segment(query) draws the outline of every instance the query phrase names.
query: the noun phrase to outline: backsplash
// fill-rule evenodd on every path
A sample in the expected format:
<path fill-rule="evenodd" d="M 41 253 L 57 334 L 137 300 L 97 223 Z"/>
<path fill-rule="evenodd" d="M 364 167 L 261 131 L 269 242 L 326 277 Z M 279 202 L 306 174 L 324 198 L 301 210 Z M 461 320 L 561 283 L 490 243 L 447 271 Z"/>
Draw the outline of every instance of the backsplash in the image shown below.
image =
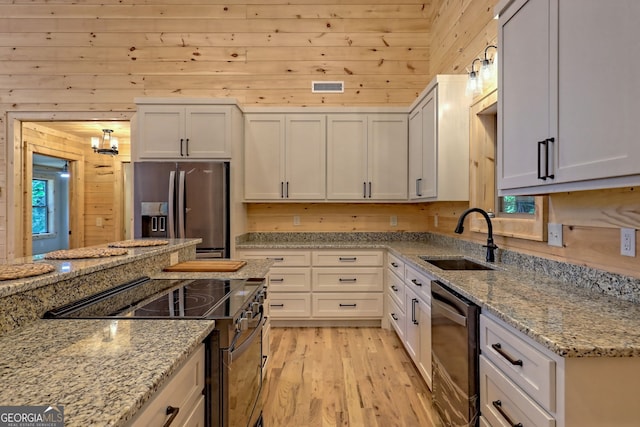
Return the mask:
<path fill-rule="evenodd" d="M 504 249 L 497 249 L 496 254 L 496 261 L 515 266 L 521 269 L 551 276 L 570 286 L 577 286 L 588 289 L 592 289 L 607 295 L 635 303 L 640 303 L 640 279 L 574 264 L 557 261 Z M 452 247 L 479 259 L 484 259 L 486 250 L 481 244 L 440 234 L 421 232 L 384 232 L 334 233 L 304 233 L 271 232 L 267 233 L 249 233 L 239 236 L 236 240 L 237 244 L 253 242 L 258 243 L 321 243 L 336 241 L 371 242 L 409 241 L 418 242 L 422 241 L 444 246 Z"/>

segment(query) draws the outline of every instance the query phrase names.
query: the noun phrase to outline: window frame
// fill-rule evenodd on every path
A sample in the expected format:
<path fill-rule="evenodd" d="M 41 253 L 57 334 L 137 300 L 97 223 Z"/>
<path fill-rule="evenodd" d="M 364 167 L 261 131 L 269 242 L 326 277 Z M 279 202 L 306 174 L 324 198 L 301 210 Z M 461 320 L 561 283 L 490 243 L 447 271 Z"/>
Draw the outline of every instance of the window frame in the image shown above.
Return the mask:
<path fill-rule="evenodd" d="M 43 233 L 33 233 L 33 214 L 35 206 L 33 204 L 33 193 L 32 196 L 31 218 L 32 226 L 31 231 L 32 239 L 38 240 L 43 239 L 56 237 L 57 231 L 55 228 L 55 187 L 56 183 L 55 179 L 43 173 L 33 173 L 32 180 L 32 186 L 34 181 L 42 181 L 46 182 L 46 205 L 41 207 L 46 207 L 47 223 L 47 231 Z"/>
<path fill-rule="evenodd" d="M 495 235 L 538 241 L 547 241 L 548 203 L 548 196 L 535 196 L 535 215 L 517 214 L 506 214 L 498 212 L 498 203 L 496 169 L 496 162 L 498 129 L 492 116 L 497 114 L 497 106 L 498 94 L 496 88 L 472 100 L 469 111 L 470 115 L 470 193 L 469 202 L 471 207 L 479 207 L 488 211 L 494 212 L 496 216 L 492 220 L 493 231 Z M 470 231 L 487 233 L 486 223 L 483 218 L 470 217 Z M 486 188 L 486 182 L 491 180 L 492 176 L 494 185 L 492 189 Z"/>

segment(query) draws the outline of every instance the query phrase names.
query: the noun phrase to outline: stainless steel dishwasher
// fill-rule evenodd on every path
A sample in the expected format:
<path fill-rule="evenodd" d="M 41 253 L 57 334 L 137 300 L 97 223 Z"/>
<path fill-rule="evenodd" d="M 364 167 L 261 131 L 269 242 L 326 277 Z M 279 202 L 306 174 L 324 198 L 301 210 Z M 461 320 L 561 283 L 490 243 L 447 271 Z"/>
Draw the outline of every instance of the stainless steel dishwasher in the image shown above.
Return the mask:
<path fill-rule="evenodd" d="M 445 427 L 476 427 L 479 418 L 478 355 L 479 307 L 458 293 L 437 281 L 432 281 L 431 286 L 432 300 L 431 304 L 432 340 L 433 396 L 433 402 L 440 420 Z"/>

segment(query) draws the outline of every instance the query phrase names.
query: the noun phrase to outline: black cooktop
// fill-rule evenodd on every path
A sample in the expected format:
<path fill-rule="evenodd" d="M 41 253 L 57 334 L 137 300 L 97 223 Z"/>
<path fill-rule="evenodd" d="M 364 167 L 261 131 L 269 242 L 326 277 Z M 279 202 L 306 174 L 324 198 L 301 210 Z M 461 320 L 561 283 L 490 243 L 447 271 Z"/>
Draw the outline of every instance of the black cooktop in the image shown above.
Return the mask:
<path fill-rule="evenodd" d="M 246 304 L 248 300 L 263 283 L 263 279 L 191 279 L 187 280 L 167 279 L 151 279 L 144 277 L 47 312 L 44 318 L 136 318 L 159 319 L 173 318 L 180 319 L 222 319 L 234 317 Z"/>

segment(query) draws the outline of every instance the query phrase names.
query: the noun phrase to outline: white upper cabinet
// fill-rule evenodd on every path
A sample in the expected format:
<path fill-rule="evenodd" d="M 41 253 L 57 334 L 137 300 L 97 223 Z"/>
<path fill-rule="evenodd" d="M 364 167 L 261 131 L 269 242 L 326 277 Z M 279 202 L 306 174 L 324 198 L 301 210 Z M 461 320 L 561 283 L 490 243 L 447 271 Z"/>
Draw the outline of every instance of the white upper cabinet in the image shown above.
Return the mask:
<path fill-rule="evenodd" d="M 407 185 L 408 127 L 406 114 L 345 114 L 329 114 L 327 121 L 327 200 L 352 200 L 356 201 L 379 200 L 407 200 Z"/>
<path fill-rule="evenodd" d="M 245 200 L 321 200 L 326 197 L 326 114 L 272 114 L 250 113 L 245 115 Z"/>
<path fill-rule="evenodd" d="M 137 159 L 176 159 L 180 160 L 230 158 L 232 142 L 232 115 L 237 107 L 230 105 L 195 105 L 173 104 L 168 105 L 152 104 L 138 104 L 136 122 L 138 133 L 138 139 L 135 145 Z"/>
<path fill-rule="evenodd" d="M 465 95 L 466 75 L 439 75 L 434 79 L 413 104 L 409 116 L 409 200 L 420 200 L 465 201 L 469 196 L 469 106 L 471 99 Z"/>
<path fill-rule="evenodd" d="M 636 83 L 640 60 L 640 26 L 640 2 L 633 0 L 606 2 L 598 0 L 516 0 L 512 2 L 503 1 L 497 8 L 500 14 L 499 27 L 499 115 L 498 187 L 502 194 L 532 194 L 558 191 L 591 189 L 640 184 L 640 119 L 640 85 Z"/>

